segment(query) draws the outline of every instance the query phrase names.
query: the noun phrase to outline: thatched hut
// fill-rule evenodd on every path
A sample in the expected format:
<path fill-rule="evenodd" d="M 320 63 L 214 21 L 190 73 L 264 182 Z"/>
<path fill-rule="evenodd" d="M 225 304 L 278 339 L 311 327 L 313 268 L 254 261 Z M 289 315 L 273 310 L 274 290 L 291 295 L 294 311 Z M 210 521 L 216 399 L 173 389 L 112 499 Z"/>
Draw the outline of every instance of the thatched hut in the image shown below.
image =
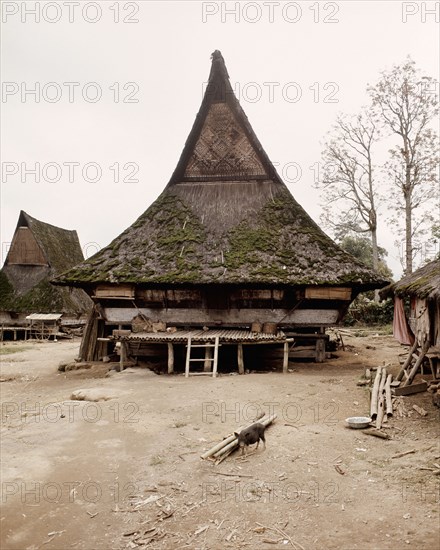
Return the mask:
<path fill-rule="evenodd" d="M 81 289 L 70 289 L 50 285 L 51 279 L 84 260 L 81 248 L 76 231 L 67 230 L 40 221 L 21 211 L 11 244 L 3 267 L 0 272 L 0 322 L 7 325 L 11 324 L 24 323 L 27 315 L 34 313 L 61 313 L 71 317 L 77 317 L 88 312 L 93 304 L 88 295 Z"/>
<path fill-rule="evenodd" d="M 434 376 L 435 370 L 434 366 L 440 358 L 440 258 L 427 264 L 393 284 L 389 288 L 385 288 L 382 294 L 394 294 L 396 303 L 400 300 L 409 300 L 409 325 L 414 336 L 414 342 L 404 366 L 406 368 L 410 367 L 413 357 L 416 361 L 412 368 L 413 372 L 410 383 L 416 372 L 417 367 L 421 365 L 426 355 L 430 361 Z M 395 310 L 395 328 L 402 324 L 396 322 L 396 308 Z M 395 332 L 395 336 L 399 339 L 400 335 Z"/>
<path fill-rule="evenodd" d="M 134 317 L 190 330 L 237 329 L 249 332 L 251 325 L 272 324 L 285 332 L 300 329 L 322 335 L 326 327 L 340 322 L 352 300 L 360 292 L 384 286 L 385 282 L 380 276 L 337 246 L 318 226 L 295 200 L 281 179 L 256 136 L 232 89 L 222 55 L 217 50 L 213 55 L 208 85 L 200 109 L 174 173 L 161 195 L 129 228 L 94 256 L 57 279 L 57 283 L 84 288 L 97 302 L 97 319 L 108 327 L 132 328 Z M 94 327 L 94 334 L 102 338 L 108 329 Z M 131 335 L 131 342 L 154 341 Z M 233 342 L 240 346 L 244 335 L 242 331 Z M 229 342 L 224 332 L 218 336 L 224 343 Z M 282 341 L 285 336 L 275 333 L 273 338 Z M 182 336 L 182 343 L 187 341 L 187 336 Z"/>

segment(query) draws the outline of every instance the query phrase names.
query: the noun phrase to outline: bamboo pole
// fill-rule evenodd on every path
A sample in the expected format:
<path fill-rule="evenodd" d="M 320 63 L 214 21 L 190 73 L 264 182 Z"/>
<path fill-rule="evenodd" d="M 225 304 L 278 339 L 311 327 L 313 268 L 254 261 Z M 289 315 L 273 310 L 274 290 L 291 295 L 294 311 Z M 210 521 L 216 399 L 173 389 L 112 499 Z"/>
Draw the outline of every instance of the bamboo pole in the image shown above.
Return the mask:
<path fill-rule="evenodd" d="M 377 417 L 378 409 L 378 393 L 381 377 L 381 373 L 382 367 L 378 367 L 371 394 L 370 415 L 373 420 Z"/>
<path fill-rule="evenodd" d="M 387 373 L 386 368 L 382 368 L 380 384 L 378 394 L 378 411 L 376 421 L 376 428 L 380 430 L 383 421 L 385 406 L 385 385 L 387 378 Z"/>
<path fill-rule="evenodd" d="M 385 385 L 386 410 L 387 417 L 392 417 L 393 415 L 393 408 L 391 392 L 391 382 L 393 377 L 392 374 L 389 374 Z"/>

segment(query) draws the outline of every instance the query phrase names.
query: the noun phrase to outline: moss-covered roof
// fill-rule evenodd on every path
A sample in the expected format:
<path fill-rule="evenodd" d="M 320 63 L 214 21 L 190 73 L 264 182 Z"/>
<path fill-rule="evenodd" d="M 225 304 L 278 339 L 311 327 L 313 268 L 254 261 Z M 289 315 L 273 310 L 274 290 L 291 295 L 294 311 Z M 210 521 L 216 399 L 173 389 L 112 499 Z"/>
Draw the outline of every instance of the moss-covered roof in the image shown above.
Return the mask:
<path fill-rule="evenodd" d="M 25 212 L 21 210 L 16 228 L 23 227 L 28 227 L 31 231 L 42 251 L 50 267 L 57 273 L 61 273 L 84 260 L 84 258 L 76 230 L 67 230 L 41 221 L 34 218 Z M 8 258 L 6 258 L 5 265 L 8 265 Z"/>
<path fill-rule="evenodd" d="M 84 260 L 78 237 L 76 231 L 67 230 L 39 221 L 21 210 L 16 230 L 21 227 L 28 227 L 36 240 L 48 264 L 47 266 L 37 265 L 13 264 L 8 263 L 8 256 L 0 273 L 0 309 L 7 311 L 33 313 L 82 313 L 88 311 L 92 305 L 92 301 L 83 290 L 56 287 L 49 283 L 51 279 Z"/>
<path fill-rule="evenodd" d="M 391 285 L 390 290 L 399 296 L 413 296 L 435 300 L 440 300 L 440 258 L 425 265 L 409 275 L 404 277 L 398 282 Z"/>
<path fill-rule="evenodd" d="M 382 286 L 387 283 L 377 274 L 337 246 L 316 224 L 290 194 L 261 146 L 232 90 L 222 56 L 217 50 L 213 55 L 213 61 L 207 89 L 202 104 L 175 171 L 163 193 L 136 222 L 96 255 L 57 278 L 57 283 L 75 286 L 85 286 L 102 283 L 173 284 L 221 284 L 350 285 L 368 289 Z"/>

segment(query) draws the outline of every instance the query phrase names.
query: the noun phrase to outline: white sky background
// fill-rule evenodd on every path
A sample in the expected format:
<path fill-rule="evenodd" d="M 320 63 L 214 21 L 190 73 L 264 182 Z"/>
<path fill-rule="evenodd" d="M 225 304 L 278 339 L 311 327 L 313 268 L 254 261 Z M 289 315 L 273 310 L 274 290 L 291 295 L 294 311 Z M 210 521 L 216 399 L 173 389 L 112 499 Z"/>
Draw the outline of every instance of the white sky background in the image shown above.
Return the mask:
<path fill-rule="evenodd" d="M 21 209 L 42 221 L 77 231 L 86 257 L 107 244 L 137 219 L 162 191 L 174 170 L 201 103 L 203 88 L 210 70 L 210 54 L 218 48 L 224 56 L 232 84 L 260 141 L 298 202 L 319 223 L 319 192 L 313 187 L 314 173 L 309 167 L 320 161 L 323 141 L 338 112 L 355 113 L 367 102 L 366 85 L 378 81 L 379 73 L 411 55 L 422 72 L 439 79 L 439 18 L 431 12 L 440 2 L 360 1 L 316 2 L 273 2 L 273 23 L 267 3 L 260 1 L 261 19 L 253 23 L 246 21 L 257 18 L 256 2 L 142 1 L 118 3 L 121 22 L 116 23 L 116 1 L 79 2 L 69 23 L 69 9 L 65 2 L 2 2 L 2 130 L 1 259 L 3 263 Z M 397 278 L 402 274 L 393 236 L 385 221 L 380 222 L 379 244 L 389 250 L 388 262 Z M 114 172 L 109 167 L 118 161 L 122 179 L 130 174 L 122 167 L 129 162 L 139 165 L 138 182 L 115 182 Z M 99 164 L 103 174 L 97 183 L 86 182 L 81 173 L 85 164 L 92 162 Z M 95 103 L 86 102 L 82 94 L 85 85 L 91 98 L 95 90 L 87 84 L 97 82 L 103 97 Z M 51 183 L 46 180 L 56 173 L 43 167 L 56 162 L 62 170 L 61 180 Z M 129 81 L 140 87 L 134 96 L 135 104 L 122 101 L 134 88 L 122 89 Z M 48 82 L 57 83 L 63 95 L 53 104 L 46 99 L 56 95 L 56 87 L 43 89 Z M 20 167 L 32 168 L 40 162 L 40 183 Z M 73 182 L 69 182 L 69 171 L 63 162 L 77 162 Z M 94 20 L 97 12 L 93 4 L 99 4 L 102 14 L 96 23 L 87 22 L 83 15 Z M 297 163 L 303 171 L 300 180 L 292 183 L 297 174 L 290 163 Z M 33 87 L 40 82 L 39 95 L 20 95 Z M 65 82 L 76 82 L 72 103 Z M 3 173 L 16 165 L 4 163 L 17 163 L 19 173 L 11 175 Z M 25 12 L 36 8 L 41 20 L 35 23 L 35 15 Z M 120 100 L 115 102 L 115 89 L 114 82 L 120 87 Z M 268 82 L 278 83 L 270 97 Z M 122 18 L 139 19 L 137 23 L 123 23 Z M 295 90 L 301 90 L 301 98 L 294 102 Z M 236 15 L 224 13 L 238 5 Z M 6 96 L 5 83 L 11 83 L 6 91 L 19 91 Z M 214 13 L 203 18 L 203 9 Z M 49 23 L 60 15 L 60 22 Z M 254 102 L 256 91 L 261 97 Z M 88 177 L 95 176 L 91 168 Z"/>

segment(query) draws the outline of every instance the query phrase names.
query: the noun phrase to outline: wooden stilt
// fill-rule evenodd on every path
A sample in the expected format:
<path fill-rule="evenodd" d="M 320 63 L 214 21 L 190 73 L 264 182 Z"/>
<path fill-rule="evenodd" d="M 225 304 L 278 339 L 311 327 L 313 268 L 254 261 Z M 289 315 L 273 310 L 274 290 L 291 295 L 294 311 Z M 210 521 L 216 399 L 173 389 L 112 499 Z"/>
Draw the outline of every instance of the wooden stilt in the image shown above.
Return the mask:
<path fill-rule="evenodd" d="M 187 346 L 186 362 L 185 367 L 185 377 L 189 377 L 190 360 L 191 350 L 191 336 L 188 337 Z"/>
<path fill-rule="evenodd" d="M 219 341 L 219 337 L 217 336 L 215 339 L 214 355 L 213 368 L 213 377 L 217 377 L 218 355 Z"/>
<path fill-rule="evenodd" d="M 238 367 L 238 371 L 240 375 L 244 374 L 244 367 L 243 350 L 243 346 L 240 342 L 237 347 L 237 357 Z"/>
<path fill-rule="evenodd" d="M 205 350 L 205 357 L 204 366 L 203 368 L 204 372 L 211 372 L 212 368 L 212 347 L 206 347 Z"/>
<path fill-rule="evenodd" d="M 284 346 L 283 363 L 283 373 L 286 374 L 288 370 L 289 350 L 289 342 L 285 341 L 287 342 L 284 342 Z"/>
<path fill-rule="evenodd" d="M 167 345 L 168 347 L 168 374 L 173 374 L 174 372 L 174 348 L 173 344 L 169 342 Z"/>
<path fill-rule="evenodd" d="M 120 356 L 120 361 L 119 372 L 122 372 L 124 369 L 124 365 L 126 360 L 127 354 L 127 350 L 126 343 L 123 341 L 121 341 Z"/>
<path fill-rule="evenodd" d="M 316 343 L 316 359 L 315 359 L 317 363 L 321 363 L 324 362 L 325 358 L 325 340 L 322 338 L 317 338 Z"/>

